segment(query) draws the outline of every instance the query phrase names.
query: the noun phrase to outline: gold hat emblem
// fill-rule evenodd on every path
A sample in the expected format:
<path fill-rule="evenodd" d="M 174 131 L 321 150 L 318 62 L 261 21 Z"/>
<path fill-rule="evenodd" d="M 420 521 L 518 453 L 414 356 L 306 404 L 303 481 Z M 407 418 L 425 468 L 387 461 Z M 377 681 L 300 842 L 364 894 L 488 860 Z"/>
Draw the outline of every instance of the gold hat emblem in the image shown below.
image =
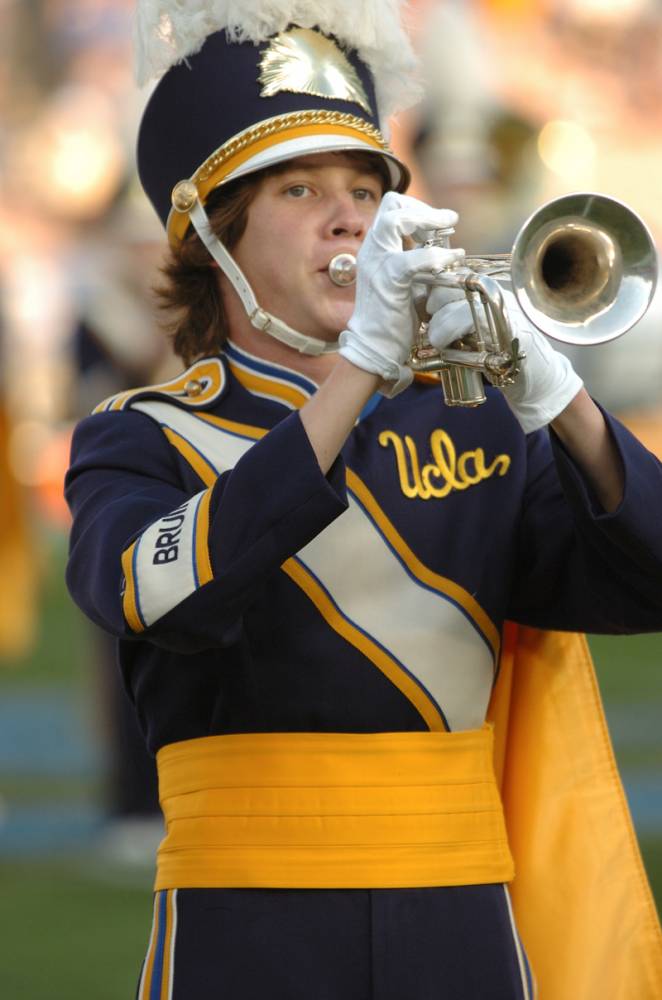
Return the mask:
<path fill-rule="evenodd" d="M 272 96 L 281 91 L 312 94 L 323 98 L 344 100 L 356 103 L 372 115 L 368 98 L 356 72 L 337 44 L 329 38 L 312 29 L 293 28 L 272 38 L 265 50 L 261 59 L 259 81 L 262 85 L 261 96 Z"/>

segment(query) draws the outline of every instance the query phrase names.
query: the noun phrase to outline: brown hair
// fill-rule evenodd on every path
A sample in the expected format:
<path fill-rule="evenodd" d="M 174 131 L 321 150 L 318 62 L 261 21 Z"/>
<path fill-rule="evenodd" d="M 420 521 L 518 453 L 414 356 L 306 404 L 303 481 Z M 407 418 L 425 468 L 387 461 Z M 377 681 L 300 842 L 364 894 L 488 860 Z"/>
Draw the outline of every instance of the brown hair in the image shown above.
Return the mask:
<path fill-rule="evenodd" d="M 185 237 L 169 250 L 161 270 L 163 281 L 154 288 L 158 307 L 167 315 L 163 326 L 172 339 L 174 351 L 188 366 L 200 357 L 217 353 L 227 338 L 229 329 L 216 268 L 210 266 L 210 254 L 191 226 Z M 246 228 L 249 207 L 264 179 L 269 176 L 286 171 L 291 164 L 287 161 L 238 179 L 214 190 L 207 199 L 205 207 L 213 232 L 231 253 Z M 370 171 L 380 176 L 384 192 L 392 186 L 387 166 L 381 156 L 353 151 L 341 154 L 368 165 Z"/>
<path fill-rule="evenodd" d="M 184 238 L 175 246 L 171 246 L 161 270 L 163 280 L 154 290 L 159 308 L 166 314 L 164 326 L 172 341 L 174 353 L 183 359 L 187 366 L 199 357 L 216 354 L 228 336 L 227 320 L 217 270 L 211 266 L 210 255 L 194 228 L 190 227 Z M 248 208 L 261 182 L 262 174 L 248 176 L 213 191 L 210 195 L 205 206 L 213 231 L 228 250 L 232 250 L 242 235 L 246 225 Z"/>

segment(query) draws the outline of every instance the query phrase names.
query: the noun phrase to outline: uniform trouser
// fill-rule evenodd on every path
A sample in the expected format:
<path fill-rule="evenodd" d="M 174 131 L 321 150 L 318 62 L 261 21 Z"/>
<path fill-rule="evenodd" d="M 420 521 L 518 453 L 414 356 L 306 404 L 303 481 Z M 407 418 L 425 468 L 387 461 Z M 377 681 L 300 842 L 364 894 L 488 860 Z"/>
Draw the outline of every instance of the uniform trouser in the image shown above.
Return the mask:
<path fill-rule="evenodd" d="M 138 992 L 139 1000 L 317 1000 L 528 1000 L 534 996 L 531 974 L 513 922 L 507 890 L 502 884 L 477 886 L 387 890 L 291 890 L 195 889 L 162 891 L 156 894 L 154 924 Z"/>

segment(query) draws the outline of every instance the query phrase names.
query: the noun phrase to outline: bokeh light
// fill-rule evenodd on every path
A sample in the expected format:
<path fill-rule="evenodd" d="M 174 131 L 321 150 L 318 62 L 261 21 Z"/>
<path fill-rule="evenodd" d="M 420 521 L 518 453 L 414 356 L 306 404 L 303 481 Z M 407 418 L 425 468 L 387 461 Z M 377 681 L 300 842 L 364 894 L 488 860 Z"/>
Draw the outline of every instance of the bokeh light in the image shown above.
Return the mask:
<path fill-rule="evenodd" d="M 565 120 L 554 120 L 544 125 L 538 136 L 538 149 L 540 157 L 545 166 L 568 183 L 573 183 L 579 188 L 592 187 L 595 178 L 596 156 L 596 145 L 590 133 L 576 122 Z"/>
<path fill-rule="evenodd" d="M 126 156 L 118 134 L 116 113 L 108 97 L 99 90 L 81 86 L 68 86 L 61 89 L 48 103 L 34 123 L 25 131 L 20 146 L 20 169 L 34 195 L 42 206 L 60 216 L 74 220 L 98 217 L 114 196 L 126 171 Z"/>
<path fill-rule="evenodd" d="M 569 12 L 587 18 L 615 18 L 632 17 L 644 11 L 651 6 L 649 0 L 567 0 L 562 6 L 566 7 Z"/>

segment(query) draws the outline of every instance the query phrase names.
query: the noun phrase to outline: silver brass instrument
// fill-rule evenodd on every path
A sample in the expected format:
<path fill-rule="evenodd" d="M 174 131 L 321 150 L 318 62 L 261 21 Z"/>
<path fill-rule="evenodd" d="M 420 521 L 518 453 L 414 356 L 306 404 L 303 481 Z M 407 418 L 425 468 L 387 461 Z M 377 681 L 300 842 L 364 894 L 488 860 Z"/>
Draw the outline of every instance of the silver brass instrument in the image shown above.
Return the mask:
<path fill-rule="evenodd" d="M 646 312 L 655 289 L 657 270 L 655 245 L 645 225 L 633 211 L 617 200 L 590 192 L 559 197 L 538 209 L 521 227 L 510 254 L 466 258 L 460 265 L 441 272 L 432 283 L 464 289 L 474 320 L 474 331 L 440 353 L 426 342 L 424 321 L 408 362 L 414 371 L 439 372 L 446 405 L 475 406 L 485 401 L 483 377 L 496 386 L 509 385 L 517 378 L 523 357 L 513 336 L 501 288 L 510 285 L 524 314 L 543 334 L 567 344 L 592 345 L 611 341 L 631 328 Z M 438 231 L 426 245 L 449 246 L 450 232 Z M 417 288 L 414 293 L 420 316 L 429 290 Z M 484 323 L 480 324 L 478 310 L 483 309 Z"/>
<path fill-rule="evenodd" d="M 611 341 L 631 328 L 646 312 L 655 289 L 657 269 L 655 245 L 645 225 L 633 211 L 615 199 L 590 192 L 559 197 L 540 208 L 524 223 L 515 240 L 511 253 L 466 257 L 462 262 L 442 271 L 432 279 L 414 284 L 412 291 L 421 327 L 407 364 L 416 372 L 439 373 L 446 405 L 474 407 L 485 401 L 484 379 L 498 387 L 514 383 L 523 359 L 509 320 L 502 289 L 510 286 L 527 318 L 545 335 L 567 344 L 592 345 Z M 432 284 L 462 289 L 472 310 L 474 330 L 440 353 L 427 342 L 425 303 Z M 453 229 L 437 231 L 424 245 L 449 246 Z"/>

